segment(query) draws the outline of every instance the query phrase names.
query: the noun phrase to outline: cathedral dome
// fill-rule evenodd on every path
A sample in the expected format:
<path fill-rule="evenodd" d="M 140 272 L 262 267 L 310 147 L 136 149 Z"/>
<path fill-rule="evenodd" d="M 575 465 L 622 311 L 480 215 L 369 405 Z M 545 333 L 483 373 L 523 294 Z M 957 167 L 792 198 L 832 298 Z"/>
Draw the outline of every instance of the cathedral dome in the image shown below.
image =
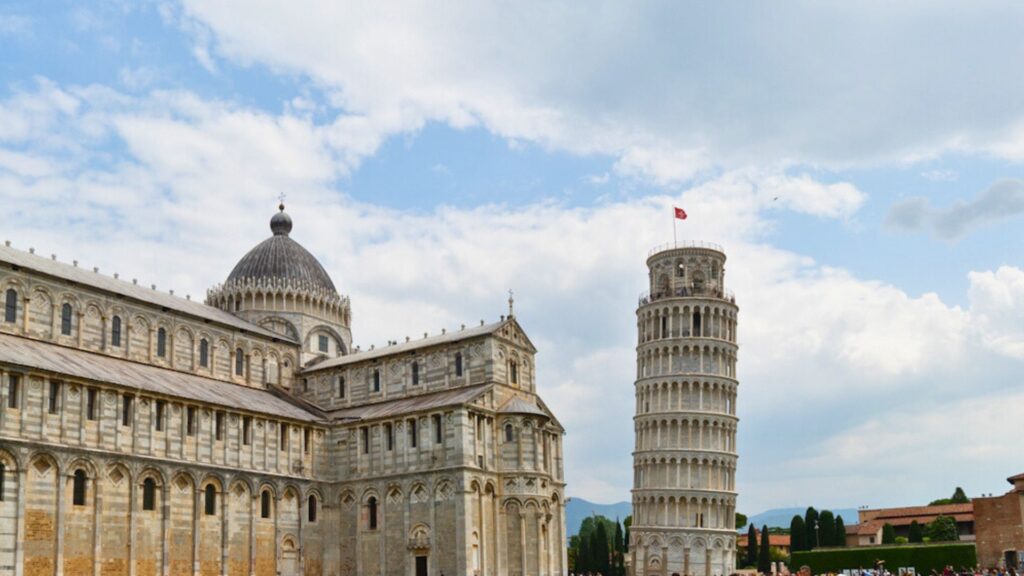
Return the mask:
<path fill-rule="evenodd" d="M 336 295 L 337 291 L 330 277 L 314 256 L 298 243 L 288 237 L 292 227 L 292 219 L 285 213 L 283 203 L 271 220 L 270 225 L 273 235 L 256 246 L 243 256 L 231 272 L 225 285 L 253 284 L 272 284 L 282 286 L 301 287 Z"/>

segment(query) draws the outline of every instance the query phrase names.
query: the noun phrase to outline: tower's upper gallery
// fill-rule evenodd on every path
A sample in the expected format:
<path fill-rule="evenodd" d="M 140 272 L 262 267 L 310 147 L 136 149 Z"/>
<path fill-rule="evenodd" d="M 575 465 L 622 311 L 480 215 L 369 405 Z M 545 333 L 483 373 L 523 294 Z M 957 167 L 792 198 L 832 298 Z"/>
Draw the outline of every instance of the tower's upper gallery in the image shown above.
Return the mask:
<path fill-rule="evenodd" d="M 243 256 L 228 276 L 225 286 L 249 282 L 257 284 L 268 283 L 291 289 L 321 291 L 327 294 L 338 295 L 333 282 L 323 267 L 312 254 L 289 236 L 292 228 L 292 221 L 281 204 L 278 212 L 272 218 L 270 224 L 273 235 L 260 243 Z"/>

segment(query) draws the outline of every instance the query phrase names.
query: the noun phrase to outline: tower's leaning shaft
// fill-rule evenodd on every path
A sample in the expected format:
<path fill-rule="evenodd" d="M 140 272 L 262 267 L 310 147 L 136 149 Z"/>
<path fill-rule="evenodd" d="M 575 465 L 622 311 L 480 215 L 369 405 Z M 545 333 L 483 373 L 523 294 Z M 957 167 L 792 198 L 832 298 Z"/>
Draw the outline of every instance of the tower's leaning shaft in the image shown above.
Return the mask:
<path fill-rule="evenodd" d="M 641 295 L 637 312 L 638 328 L 634 464 L 633 513 L 631 557 L 634 576 L 725 576 L 735 571 L 735 528 L 736 412 L 737 307 L 733 295 L 724 288 L 725 255 L 721 247 L 705 243 L 678 243 L 656 248 L 648 255 L 649 290 Z"/>

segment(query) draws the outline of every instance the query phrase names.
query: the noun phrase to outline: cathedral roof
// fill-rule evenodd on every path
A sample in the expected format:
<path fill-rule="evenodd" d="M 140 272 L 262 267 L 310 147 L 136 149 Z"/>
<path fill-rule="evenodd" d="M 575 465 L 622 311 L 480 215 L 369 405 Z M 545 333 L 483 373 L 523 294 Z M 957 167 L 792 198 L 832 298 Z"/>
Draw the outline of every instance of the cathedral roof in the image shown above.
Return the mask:
<path fill-rule="evenodd" d="M 332 420 L 366 420 L 393 417 L 410 413 L 469 403 L 475 400 L 493 386 L 484 384 L 467 387 L 401 398 L 337 410 L 329 413 Z"/>
<path fill-rule="evenodd" d="M 548 413 L 539 407 L 535 400 L 528 400 L 515 395 L 497 410 L 498 413 L 511 414 L 524 414 L 537 415 L 545 417 L 551 417 Z"/>
<path fill-rule="evenodd" d="M 283 286 L 308 288 L 337 295 L 334 284 L 325 270 L 313 255 L 289 236 L 292 226 L 292 219 L 285 213 L 283 203 L 271 220 L 270 225 L 273 235 L 256 246 L 243 256 L 231 272 L 225 285 L 249 283 L 275 283 Z"/>
<path fill-rule="evenodd" d="M 410 352 L 437 345 L 446 344 L 495 333 L 503 327 L 515 322 L 511 317 L 500 321 L 449 332 L 367 350 L 363 350 L 323 361 L 307 368 L 305 373 L 352 364 L 368 360 L 377 359 L 403 353 Z"/>
<path fill-rule="evenodd" d="M 93 269 L 86 269 L 31 253 L 18 250 L 7 245 L 0 244 L 0 262 L 115 294 L 147 304 L 153 305 L 263 336 L 279 340 L 291 341 L 291 339 L 245 321 L 227 312 L 194 300 L 183 298 L 132 282 L 128 282 L 104 275 Z"/>
<path fill-rule="evenodd" d="M 153 393 L 182 398 L 246 411 L 302 421 L 320 421 L 316 415 L 266 390 L 250 387 L 136 362 L 13 335 L 0 334 L 0 362 L 98 382 L 104 382 Z"/>

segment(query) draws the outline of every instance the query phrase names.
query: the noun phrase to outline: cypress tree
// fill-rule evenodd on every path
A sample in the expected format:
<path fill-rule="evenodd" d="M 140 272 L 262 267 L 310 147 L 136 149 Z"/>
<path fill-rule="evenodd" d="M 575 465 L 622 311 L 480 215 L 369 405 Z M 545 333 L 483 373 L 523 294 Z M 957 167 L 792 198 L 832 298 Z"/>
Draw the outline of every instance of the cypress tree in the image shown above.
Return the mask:
<path fill-rule="evenodd" d="M 578 549 L 576 557 L 576 573 L 583 573 L 590 572 L 593 570 L 590 546 L 590 539 L 587 537 L 580 537 Z"/>
<path fill-rule="evenodd" d="M 835 545 L 835 537 L 836 527 L 833 513 L 829 510 L 823 510 L 819 516 L 819 527 L 818 531 L 820 539 L 819 546 L 826 547 Z"/>
<path fill-rule="evenodd" d="M 622 527 L 617 518 L 616 521 L 614 540 L 613 569 L 614 576 L 624 576 L 624 535 Z"/>
<path fill-rule="evenodd" d="M 895 544 L 895 531 L 893 526 L 888 523 L 884 523 L 882 530 L 882 544 Z"/>
<path fill-rule="evenodd" d="M 791 551 L 795 552 L 807 550 L 806 543 L 806 536 L 805 525 L 802 517 L 798 515 L 794 515 L 790 525 L 791 545 Z"/>
<path fill-rule="evenodd" d="M 923 530 L 920 524 L 914 519 L 909 527 L 908 542 L 913 543 L 923 543 Z"/>
<path fill-rule="evenodd" d="M 768 529 L 766 525 L 762 526 L 761 539 L 761 544 L 759 552 L 757 565 L 759 573 L 766 574 L 770 574 L 771 566 L 770 541 Z"/>
<path fill-rule="evenodd" d="M 818 547 L 818 543 L 817 532 L 819 527 L 818 524 L 818 513 L 813 507 L 809 507 L 806 512 L 804 519 L 806 539 L 805 542 L 805 550 L 812 550 Z"/>
<path fill-rule="evenodd" d="M 630 515 L 625 518 L 623 522 L 624 528 L 624 545 L 623 550 L 624 554 L 629 552 L 630 540 L 630 530 L 632 522 L 632 515 Z"/>
<path fill-rule="evenodd" d="M 745 566 L 756 566 L 758 562 L 758 546 L 756 530 L 752 524 L 748 526 L 747 543 L 747 548 L 745 562 Z"/>
<path fill-rule="evenodd" d="M 846 531 L 844 522 L 842 516 L 840 515 L 836 517 L 835 528 L 835 540 L 833 544 L 835 546 L 842 547 L 846 545 Z"/>
<path fill-rule="evenodd" d="M 961 487 L 956 487 L 954 493 L 950 499 L 952 503 L 969 503 L 970 499 L 966 495 L 964 491 Z"/>
<path fill-rule="evenodd" d="M 593 562 L 593 569 L 605 575 L 610 575 L 610 560 L 609 539 L 605 523 L 602 521 L 598 523 L 593 535 L 591 546 L 591 551 Z"/>

